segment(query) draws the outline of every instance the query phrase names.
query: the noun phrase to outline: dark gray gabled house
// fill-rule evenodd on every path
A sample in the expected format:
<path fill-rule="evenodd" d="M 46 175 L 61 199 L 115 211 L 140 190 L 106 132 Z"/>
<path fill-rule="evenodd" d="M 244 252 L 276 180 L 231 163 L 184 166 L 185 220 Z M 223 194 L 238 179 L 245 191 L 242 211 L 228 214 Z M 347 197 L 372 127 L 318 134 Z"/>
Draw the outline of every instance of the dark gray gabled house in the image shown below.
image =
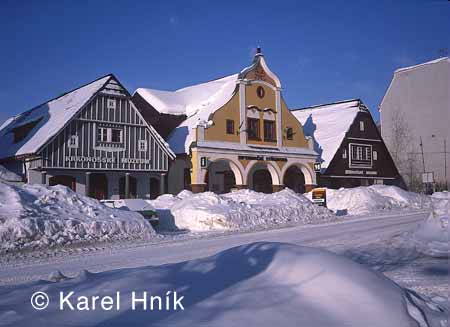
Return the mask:
<path fill-rule="evenodd" d="M 316 162 L 320 164 L 320 171 L 317 185 L 332 188 L 364 186 L 376 184 L 394 185 L 404 187 L 403 181 L 383 140 L 379 130 L 368 109 L 360 99 L 354 99 L 292 110 L 295 117 L 302 123 L 305 135 L 311 136 L 314 141 L 314 149 L 319 155 Z"/>
<path fill-rule="evenodd" d="M 175 158 L 167 143 L 143 118 L 132 102 L 130 95 L 114 75 L 109 74 L 9 119 L 0 128 L 0 163 L 8 169 L 23 176 L 25 182 L 52 185 L 60 184 L 71 187 L 74 191 L 100 199 L 133 197 L 152 198 L 164 192 L 164 178 L 169 166 L 169 161 Z"/>

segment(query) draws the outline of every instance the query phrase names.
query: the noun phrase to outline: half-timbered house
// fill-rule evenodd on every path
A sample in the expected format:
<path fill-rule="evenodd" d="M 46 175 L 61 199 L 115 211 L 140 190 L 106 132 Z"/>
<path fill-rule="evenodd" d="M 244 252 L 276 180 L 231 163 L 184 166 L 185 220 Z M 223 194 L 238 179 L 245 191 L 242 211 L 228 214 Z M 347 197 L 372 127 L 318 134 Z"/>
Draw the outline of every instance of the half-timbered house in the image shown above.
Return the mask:
<path fill-rule="evenodd" d="M 135 107 L 128 92 L 114 75 L 110 74 L 57 97 L 34 108 L 7 120 L 0 128 L 0 162 L 8 169 L 22 175 L 27 183 L 40 183 L 50 185 L 63 184 L 78 192 L 100 199 L 137 197 L 152 198 L 164 192 L 164 176 L 168 169 L 170 160 L 176 158 L 168 145 L 152 126 L 148 124 Z"/>
<path fill-rule="evenodd" d="M 305 134 L 313 138 L 314 142 L 314 148 L 318 155 L 316 166 L 319 176 L 318 185 L 333 188 L 363 186 L 375 184 L 383 184 L 403 186 L 403 182 L 377 127 L 368 109 L 360 99 L 349 100 L 293 110 L 294 116 L 302 123 Z"/>

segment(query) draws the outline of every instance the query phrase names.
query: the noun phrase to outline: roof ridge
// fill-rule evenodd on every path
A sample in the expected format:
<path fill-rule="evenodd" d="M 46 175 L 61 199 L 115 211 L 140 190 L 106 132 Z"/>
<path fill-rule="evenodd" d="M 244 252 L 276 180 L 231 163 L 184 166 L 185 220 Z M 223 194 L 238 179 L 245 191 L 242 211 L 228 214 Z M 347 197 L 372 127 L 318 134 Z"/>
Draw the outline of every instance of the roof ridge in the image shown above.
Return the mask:
<path fill-rule="evenodd" d="M 328 103 L 321 104 L 305 107 L 296 108 L 290 109 L 290 111 L 294 111 L 310 109 L 321 109 L 321 108 L 326 106 L 339 104 L 356 101 L 361 102 L 362 102 L 360 98 L 354 98 L 352 99 L 344 100 Z"/>
<path fill-rule="evenodd" d="M 438 63 L 444 61 L 449 61 L 450 63 L 450 59 L 449 56 L 443 56 L 445 57 L 441 57 L 425 62 L 410 66 L 403 67 L 397 68 L 394 72 L 394 74 L 400 72 L 402 72 L 419 68 L 429 65 Z"/>
<path fill-rule="evenodd" d="M 15 115 L 10 117 L 11 118 L 18 118 L 18 117 L 31 112 L 36 109 L 48 103 L 56 100 L 66 95 L 82 88 L 98 81 L 106 77 L 115 77 L 111 72 L 107 74 L 97 78 L 96 79 L 77 87 L 69 91 L 63 93 L 51 99 L 41 103 L 40 104 L 35 106 L 30 109 L 24 111 Z"/>

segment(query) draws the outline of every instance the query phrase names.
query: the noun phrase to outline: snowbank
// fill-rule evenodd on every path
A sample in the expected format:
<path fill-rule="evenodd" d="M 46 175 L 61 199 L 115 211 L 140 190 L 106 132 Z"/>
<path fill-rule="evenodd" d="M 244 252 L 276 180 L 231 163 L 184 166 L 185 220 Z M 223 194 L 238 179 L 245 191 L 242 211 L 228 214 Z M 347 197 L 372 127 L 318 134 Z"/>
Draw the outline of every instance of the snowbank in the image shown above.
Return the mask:
<path fill-rule="evenodd" d="M 275 226 L 316 223 L 332 221 L 338 218 L 328 210 L 314 205 L 302 195 L 298 194 L 288 189 L 272 194 L 259 193 L 249 190 L 241 190 L 221 195 L 210 192 L 195 194 L 185 190 L 176 196 L 163 195 L 150 203 L 158 209 L 160 213 L 162 225 L 167 224 L 162 221 L 172 219 L 174 224 L 179 228 L 199 231 L 241 229 L 258 228 L 269 228 Z"/>
<path fill-rule="evenodd" d="M 151 237 L 154 233 L 150 224 L 139 214 L 132 212 L 108 208 L 96 200 L 78 194 L 66 187 L 60 185 L 51 187 L 40 185 L 13 186 L 0 182 L 0 252 L 10 249 L 29 248 L 68 244 L 86 241 L 101 241 Z"/>
<path fill-rule="evenodd" d="M 0 165 L 0 180 L 12 182 L 22 182 L 22 178 L 18 175 L 8 170 L 2 165 Z"/>
<path fill-rule="evenodd" d="M 414 241 L 415 241 L 418 251 L 436 257 L 447 257 L 449 254 L 449 236 L 448 229 L 449 207 L 449 196 L 448 192 L 437 192 L 432 195 L 432 211 L 425 221 L 419 225 L 412 235 Z"/>
<path fill-rule="evenodd" d="M 71 325 L 75 320 L 78 325 L 115 326 L 231 326 L 313 326 L 317 327 L 366 326 L 388 327 L 419 326 L 447 326 L 448 314 L 445 299 L 437 298 L 431 299 L 402 288 L 381 274 L 341 256 L 322 250 L 281 243 L 254 243 L 229 249 L 210 257 L 173 264 L 116 270 L 94 274 L 84 271 L 74 278 L 68 278 L 58 273 L 52 274 L 49 281 L 34 282 L 19 286 L 5 286 L 0 288 L 0 318 L 3 323 L 18 326 L 31 326 L 37 324 L 47 326 Z M 113 296 L 120 291 L 120 308 L 109 311 L 101 310 L 99 299 L 96 310 L 85 311 L 69 310 L 66 303 L 63 313 L 59 308 L 59 291 L 66 295 L 71 291 L 75 292 L 69 301 L 75 306 L 77 296 Z M 184 297 L 180 302 L 185 309 L 172 310 L 150 311 L 150 300 L 147 301 L 147 312 L 139 302 L 132 310 L 132 291 L 140 298 L 146 290 L 149 296 L 161 296 L 164 300 L 168 291 L 177 292 L 177 298 Z M 30 304 L 30 294 L 42 290 L 50 297 L 50 304 L 44 311 L 34 310 Z M 173 297 L 169 292 L 169 303 L 173 303 Z"/>
<path fill-rule="evenodd" d="M 427 208 L 431 205 L 428 197 L 420 194 L 405 191 L 395 186 L 379 185 L 373 185 L 368 187 L 342 188 L 337 190 L 331 189 L 327 189 L 327 207 L 335 212 L 345 212 L 349 214 L 356 215 L 382 211 L 386 210 L 405 209 L 414 209 Z M 307 196 L 311 199 L 311 191 Z"/>

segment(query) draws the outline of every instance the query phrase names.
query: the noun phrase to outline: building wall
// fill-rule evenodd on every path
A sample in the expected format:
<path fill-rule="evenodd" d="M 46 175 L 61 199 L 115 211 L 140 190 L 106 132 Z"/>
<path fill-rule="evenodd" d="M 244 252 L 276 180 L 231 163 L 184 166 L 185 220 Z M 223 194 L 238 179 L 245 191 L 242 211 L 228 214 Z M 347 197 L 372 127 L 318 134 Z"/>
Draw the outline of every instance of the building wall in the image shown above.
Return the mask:
<path fill-rule="evenodd" d="M 396 161 L 399 168 L 409 187 L 411 178 L 421 181 L 423 168 L 420 144 L 420 138 L 422 138 L 426 171 L 434 172 L 435 178 L 439 183 L 444 183 L 445 170 L 444 163 L 444 138 L 450 144 L 450 130 L 448 126 L 450 119 L 450 62 L 447 60 L 395 73 L 390 86 L 380 106 L 381 130 L 383 138 Z M 407 133 L 403 138 L 399 136 L 398 130 L 406 129 Z M 447 164 L 447 183 L 450 183 L 450 165 Z M 447 152 L 447 163 L 450 162 L 450 154 Z M 445 151 L 449 152 L 450 145 Z"/>

